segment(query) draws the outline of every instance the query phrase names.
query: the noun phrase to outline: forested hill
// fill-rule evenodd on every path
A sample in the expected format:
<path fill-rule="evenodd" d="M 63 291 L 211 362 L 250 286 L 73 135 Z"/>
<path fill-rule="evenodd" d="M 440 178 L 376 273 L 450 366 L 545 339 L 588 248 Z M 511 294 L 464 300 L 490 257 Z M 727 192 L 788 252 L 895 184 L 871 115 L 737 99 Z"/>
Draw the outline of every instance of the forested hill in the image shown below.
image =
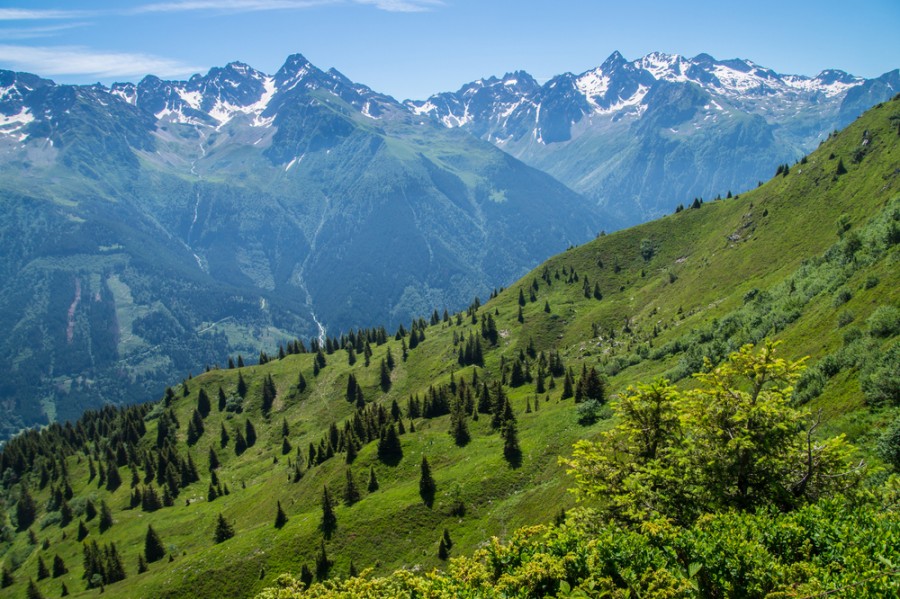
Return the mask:
<path fill-rule="evenodd" d="M 439 310 L 394 332 L 373 326 L 318 343 L 291 342 L 274 356 L 232 358 L 198 376 L 171 385 L 158 403 L 88 412 L 80 420 L 25 433 L 8 442 L 0 455 L 5 517 L 2 542 L 3 590 L 11 596 L 86 596 L 159 597 L 294 596 L 315 579 L 338 581 L 370 567 L 369 579 L 345 581 L 342 592 L 400 596 L 422 593 L 584 596 L 686 596 L 808 596 L 852 587 L 867 597 L 895 593 L 900 525 L 886 475 L 899 464 L 900 289 L 897 266 L 900 219 L 900 99 L 877 106 L 798 163 L 773 167 L 774 177 L 752 193 L 683 207 L 661 220 L 602 237 L 553 257 L 523 278 L 455 315 Z M 757 391 L 767 436 L 748 439 L 768 453 L 750 475 L 730 484 L 739 467 L 718 473 L 699 466 L 684 473 L 682 486 L 671 484 L 679 468 L 734 457 L 720 439 L 734 419 L 719 419 L 703 409 L 742 387 L 748 372 L 773 374 Z M 634 418 L 654 396 L 665 410 L 658 451 L 635 451 Z M 620 447 L 635 459 L 612 463 L 603 447 Z M 626 390 L 663 375 L 673 384 Z M 594 512 L 576 509 L 572 486 Z M 556 520 L 562 528 L 523 528 Z M 314 597 L 332 593 L 326 586 L 313 585 Z M 426 579 L 415 574 L 434 568 L 444 572 Z M 672 441 L 676 421 L 684 443 Z"/>

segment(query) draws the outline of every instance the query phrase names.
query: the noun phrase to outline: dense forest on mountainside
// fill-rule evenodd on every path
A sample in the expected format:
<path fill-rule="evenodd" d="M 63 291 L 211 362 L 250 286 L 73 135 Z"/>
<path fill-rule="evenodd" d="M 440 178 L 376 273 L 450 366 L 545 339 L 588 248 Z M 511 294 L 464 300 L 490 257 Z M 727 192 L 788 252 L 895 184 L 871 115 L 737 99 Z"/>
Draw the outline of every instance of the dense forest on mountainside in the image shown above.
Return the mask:
<path fill-rule="evenodd" d="M 876 107 L 797 164 L 773 166 L 774 177 L 756 190 L 716 201 L 697 202 L 657 221 L 605 236 L 557 255 L 513 284 L 455 314 L 439 309 L 393 332 L 377 326 L 309 342 L 291 341 L 275 355 L 222 357 L 222 366 L 171 385 L 156 403 L 91 411 L 78 420 L 22 433 L 4 446 L 0 458 L 3 510 L 1 586 L 14 596 L 104 595 L 135 597 L 295 596 L 349 593 L 412 596 L 414 590 L 456 595 L 657 596 L 807 596 L 844 590 L 873 597 L 896 591 L 900 532 L 896 477 L 900 414 L 900 289 L 897 265 L 900 253 L 900 99 Z M 659 407 L 655 450 L 636 431 L 653 402 Z M 747 432 L 736 448 L 722 439 L 731 430 Z M 735 468 L 722 472 L 708 466 L 724 455 Z M 348 578 L 372 567 L 367 578 Z"/>

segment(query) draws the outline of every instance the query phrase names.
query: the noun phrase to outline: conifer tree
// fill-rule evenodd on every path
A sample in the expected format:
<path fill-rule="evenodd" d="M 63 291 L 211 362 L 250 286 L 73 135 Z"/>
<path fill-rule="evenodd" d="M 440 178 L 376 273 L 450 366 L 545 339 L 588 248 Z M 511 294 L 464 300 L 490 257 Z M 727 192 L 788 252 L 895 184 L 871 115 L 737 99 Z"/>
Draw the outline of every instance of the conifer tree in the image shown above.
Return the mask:
<path fill-rule="evenodd" d="M 220 447 L 225 449 L 230 439 L 230 437 L 225 426 L 223 421 L 220 430 Z"/>
<path fill-rule="evenodd" d="M 208 394 L 205 390 L 201 388 L 198 394 L 198 404 L 197 409 L 200 414 L 202 418 L 206 418 L 211 410 L 211 405 Z"/>
<path fill-rule="evenodd" d="M 83 520 L 80 519 L 76 537 L 78 541 L 82 541 L 89 533 L 89 532 L 85 525 Z"/>
<path fill-rule="evenodd" d="M 442 536 L 439 542 L 438 553 L 437 555 L 439 559 L 443 561 L 449 559 L 449 552 L 444 540 Z"/>
<path fill-rule="evenodd" d="M 450 536 L 448 528 L 443 528 L 443 534 L 442 539 L 445 545 L 448 550 L 452 548 L 453 544 L 452 540 Z"/>
<path fill-rule="evenodd" d="M 461 447 L 465 446 L 471 439 L 468 427 L 466 411 L 463 401 L 457 399 L 453 403 L 451 414 L 449 434 L 453 437 L 456 444 Z"/>
<path fill-rule="evenodd" d="M 290 453 L 292 450 L 292 446 L 289 441 L 287 437 L 283 437 L 282 442 L 282 455 L 286 455 Z"/>
<path fill-rule="evenodd" d="M 101 500 L 100 508 L 99 527 L 101 534 L 113 526 L 113 518 L 111 510 L 105 500 Z"/>
<path fill-rule="evenodd" d="M 316 578 L 321 581 L 327 579 L 333 563 L 328 557 L 326 550 L 324 539 L 322 538 L 319 551 L 316 560 Z"/>
<path fill-rule="evenodd" d="M 2 569 L 2 573 L 0 573 L 0 588 L 7 588 L 11 586 L 15 583 L 15 579 L 9 567 L 5 563 Z"/>
<path fill-rule="evenodd" d="M 384 462 L 390 464 L 395 464 L 399 462 L 403 455 L 401 443 L 394 424 L 390 423 L 383 428 L 379 441 L 377 451 L 379 459 Z"/>
<path fill-rule="evenodd" d="M 41 556 L 38 556 L 37 571 L 37 580 L 42 580 L 49 577 L 50 575 L 49 571 Z"/>
<path fill-rule="evenodd" d="M 380 386 L 383 392 L 387 393 L 391 387 L 391 383 L 390 372 L 384 359 L 382 359 L 380 369 Z"/>
<path fill-rule="evenodd" d="M 301 371 L 298 376 L 298 382 L 297 386 L 298 392 L 302 393 L 306 390 L 307 386 L 307 382 Z"/>
<path fill-rule="evenodd" d="M 425 506 L 432 507 L 436 493 L 437 487 L 431 473 L 431 468 L 424 454 L 420 466 L 420 471 L 419 492 Z"/>
<path fill-rule="evenodd" d="M 227 522 L 221 513 L 218 516 L 216 528 L 214 534 L 214 542 L 218 544 L 223 542 L 233 537 L 235 533 L 231 524 Z"/>
<path fill-rule="evenodd" d="M 360 493 L 352 473 L 352 470 L 348 467 L 346 470 L 346 481 L 344 489 L 343 498 L 345 505 L 350 506 L 359 501 L 360 497 Z"/>
<path fill-rule="evenodd" d="M 238 395 L 242 398 L 246 398 L 247 389 L 247 385 L 242 375 L 242 372 L 239 371 L 238 381 L 237 386 L 237 391 Z"/>
<path fill-rule="evenodd" d="M 147 531 L 145 535 L 144 552 L 144 557 L 148 563 L 152 563 L 161 559 L 165 556 L 165 548 L 159 536 L 153 528 L 152 525 L 148 525 Z"/>
<path fill-rule="evenodd" d="M 65 597 L 69 596 L 69 591 L 64 581 L 62 584 L 61 582 L 61 592 L 60 597 Z"/>
<path fill-rule="evenodd" d="M 306 589 L 311 585 L 314 580 L 314 577 L 308 565 L 303 563 L 301 570 L 300 579 Z"/>
<path fill-rule="evenodd" d="M 64 498 L 60 506 L 60 527 L 63 528 L 69 524 L 72 520 L 74 516 L 73 510 L 67 501 Z"/>
<path fill-rule="evenodd" d="M 326 538 L 330 538 L 337 525 L 337 519 L 334 510 L 334 503 L 327 486 L 328 485 L 324 485 L 321 503 L 322 513 L 322 518 L 320 526 Z"/>
<path fill-rule="evenodd" d="M 26 599 L 44 599 L 44 595 L 42 594 L 37 586 L 33 580 L 29 580 L 29 584 L 26 590 Z"/>
<path fill-rule="evenodd" d="M 227 399 L 223 390 L 219 385 L 217 394 L 218 404 L 217 404 L 219 412 L 223 411 L 226 407 Z"/>
<path fill-rule="evenodd" d="M 287 523 L 288 519 L 281 505 L 279 500 L 277 503 L 277 510 L 274 525 L 276 529 L 280 529 Z"/>
<path fill-rule="evenodd" d="M 246 444 L 248 448 L 254 446 L 257 440 L 257 436 L 255 428 L 251 421 L 248 419 L 245 424 L 245 436 Z"/>
<path fill-rule="evenodd" d="M 842 158 L 840 158 L 836 170 L 836 176 L 839 176 L 847 173 L 847 170 L 844 165 Z"/>
<path fill-rule="evenodd" d="M 270 373 L 263 381 L 261 410 L 264 415 L 268 416 L 272 408 L 275 398 L 276 400 L 277 391 L 273 380 Z"/>
<path fill-rule="evenodd" d="M 23 531 L 29 528 L 35 520 L 37 513 L 37 505 L 24 482 L 21 486 L 19 499 L 16 505 L 17 530 Z"/>
<path fill-rule="evenodd" d="M 139 553 L 138 558 L 137 573 L 139 574 L 147 572 L 148 568 L 147 563 L 143 555 Z"/>
<path fill-rule="evenodd" d="M 378 490 L 379 485 L 374 468 L 374 466 L 370 466 L 369 478 L 367 488 L 370 493 Z"/>
<path fill-rule="evenodd" d="M 574 396 L 573 383 L 571 371 L 567 371 L 564 381 L 564 385 L 562 394 L 560 399 L 566 399 L 570 398 Z"/>

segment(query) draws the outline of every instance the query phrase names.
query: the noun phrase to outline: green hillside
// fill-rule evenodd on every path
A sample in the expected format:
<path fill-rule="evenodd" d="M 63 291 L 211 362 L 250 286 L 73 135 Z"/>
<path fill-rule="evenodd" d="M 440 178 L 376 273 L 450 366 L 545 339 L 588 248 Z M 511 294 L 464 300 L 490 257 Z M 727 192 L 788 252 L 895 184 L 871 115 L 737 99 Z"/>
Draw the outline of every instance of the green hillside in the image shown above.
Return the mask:
<path fill-rule="evenodd" d="M 663 376 L 688 389 L 707 357 L 717 364 L 745 344 L 777 339 L 786 358 L 812 357 L 794 395 L 795 402 L 823 415 L 822 437 L 843 431 L 874 466 L 876 438 L 897 415 L 900 201 L 900 99 L 876 107 L 809 156 L 752 192 L 687 208 L 655 222 L 603 237 L 558 255 L 489 300 L 457 315 L 435 314 L 393 335 L 376 328 L 328 341 L 320 354 L 290 343 L 283 358 L 240 368 L 216 368 L 173 387 L 171 396 L 160 403 L 88 413 L 80 422 L 22 434 L 5 446 L 0 461 L 6 515 L 0 558 L 13 583 L 3 593 L 24 597 L 31 578 L 45 597 L 59 596 L 63 583 L 73 596 L 172 597 L 249 596 L 271 585 L 282 572 L 316 571 L 317 556 L 324 546 L 335 579 L 370 566 L 379 575 L 402 567 L 421 571 L 444 565 L 438 554 L 443 529 L 452 537 L 451 557 L 469 555 L 494 535 L 508 540 L 519 527 L 550 521 L 575 501 L 566 489 L 574 485 L 556 458 L 569 455 L 576 440 L 595 438 L 615 424 L 609 405 L 629 385 Z M 113 542 L 127 578 L 101 586 L 105 573 L 86 581 L 80 520 L 99 550 Z M 137 573 L 149 524 L 158 534 L 168 555 Z M 135 488 L 170 494 L 172 506 L 149 511 L 131 504 Z M 420 464 L 426 457 L 437 487 L 431 507 L 420 498 Z M 401 426 L 402 458 L 379 454 L 379 438 Z M 321 530 L 324 486 L 335 500 L 336 529 Z M 30 527 L 19 521 L 24 487 L 34 499 L 37 514 Z M 104 501 L 112 512 L 113 525 L 101 533 L 99 516 L 91 518 L 88 500 L 97 510 Z M 217 544 L 213 539 L 220 513 L 233 526 L 236 536 Z M 57 554 L 69 572 L 37 581 L 40 561 L 50 570 Z M 246 421 L 254 425 L 257 441 L 239 455 L 234 450 L 239 435 L 247 439 Z M 343 502 L 349 468 L 362 497 L 350 506 Z M 210 450 L 221 462 L 215 474 L 223 494 L 211 500 Z M 598 386 L 585 384 L 592 368 L 604 379 L 605 392 L 594 402 Z M 111 491 L 100 470 L 118 472 L 122 484 Z M 211 400 L 210 412 L 193 416 L 203 392 Z M 515 452 L 506 400 L 515 418 L 519 451 Z M 283 528 L 274 527 L 279 502 L 288 519 Z M 458 445 L 450 427 L 460 436 L 463 422 L 471 439 Z M 378 490 L 367 491 L 371 470 L 377 476 Z M 564 398 L 568 378 L 577 397 Z M 347 379 L 357 380 L 362 400 Z M 356 457 L 347 465 L 347 446 Z M 240 400 L 240 379 L 248 386 Z"/>

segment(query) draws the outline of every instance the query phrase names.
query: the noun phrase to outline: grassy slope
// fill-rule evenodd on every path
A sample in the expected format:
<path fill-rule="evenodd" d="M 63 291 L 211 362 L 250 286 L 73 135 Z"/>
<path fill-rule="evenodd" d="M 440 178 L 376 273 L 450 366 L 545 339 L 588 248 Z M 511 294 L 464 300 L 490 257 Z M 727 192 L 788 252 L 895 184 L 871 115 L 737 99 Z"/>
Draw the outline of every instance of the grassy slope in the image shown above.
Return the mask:
<path fill-rule="evenodd" d="M 583 298 L 581 282 L 566 285 L 564 275 L 549 287 L 539 279 L 543 265 L 480 309 L 499 313 L 500 344 L 488 352 L 481 377 L 497 374 L 501 356 L 511 359 L 533 339 L 539 351 L 557 347 L 577 374 L 583 361 L 608 369 L 613 360 L 639 354 L 641 345 L 659 347 L 742 307 L 748 290 L 773 288 L 795 274 L 805 259 L 821 254 L 837 241 L 835 222 L 844 213 L 858 230 L 900 194 L 900 138 L 897 134 L 900 100 L 873 110 L 790 172 L 737 199 L 715 202 L 599 239 L 548 260 L 549 273 L 573 269 L 602 287 L 603 301 Z M 299 483 L 290 483 L 286 456 L 281 455 L 281 421 L 287 419 L 294 448 L 318 442 L 327 426 L 352 414 L 343 397 L 348 372 L 355 372 L 369 400 L 405 405 L 406 397 L 455 376 L 470 378 L 471 368 L 459 369 L 451 336 L 474 328 L 465 319 L 463 327 L 440 325 L 427 329 L 427 339 L 395 368 L 392 391 L 383 395 L 378 388 L 378 365 L 388 346 L 399 359 L 399 341 L 375 348 L 371 366 L 348 367 L 345 352 L 336 352 L 316 380 L 312 374 L 312 355 L 299 355 L 242 370 L 250 385 L 245 413 L 229 420 L 214 408 L 206 422 L 206 433 L 192 451 L 203 479 L 182 492 L 175 506 L 152 514 L 122 509 L 128 503 L 128 469 L 121 469 L 125 484 L 108 500 L 117 524 L 101 536 L 93 520 L 89 538 L 116 542 L 125 559 L 128 579 L 106 589 L 107 596 L 245 596 L 271 583 L 281 571 L 299 572 L 302 563 L 312 565 L 319 543 L 320 498 L 323 483 L 339 498 L 346 469 L 341 455 L 309 471 Z M 403 435 L 404 459 L 394 468 L 377 462 L 374 442 L 363 449 L 352 468 L 362 489 L 370 466 L 374 463 L 382 488 L 351 507 L 337 507 L 338 530 L 327 544 L 335 575 L 346 576 L 351 558 L 358 568 L 375 565 L 381 572 L 402 566 L 438 567 L 436 555 L 440 531 L 446 526 L 455 542 L 453 554 L 467 554 L 491 535 L 505 535 L 522 524 L 547 520 L 572 501 L 563 490 L 569 484 L 555 460 L 578 438 L 596 435 L 609 421 L 586 427 L 578 425 L 572 400 L 560 401 L 562 380 L 541 402 L 538 412 L 525 413 L 525 403 L 535 397 L 533 384 L 508 391 L 517 414 L 524 457 L 521 469 L 510 469 L 503 460 L 501 438 L 490 430 L 488 417 L 469 424 L 474 441 L 458 449 L 448 434 L 448 417 L 416 421 L 416 432 Z M 23 533 L 6 550 L 5 563 L 21 562 L 11 596 L 23 596 L 28 577 L 35 576 L 38 554 L 49 565 L 57 552 L 72 571 L 62 578 L 76 597 L 81 589 L 81 544 L 74 541 L 77 520 L 62 531 L 55 525 L 35 528 L 38 538 L 51 541 L 47 551 L 29 545 Z M 842 344 L 831 292 L 821 292 L 804 307 L 801 316 L 778 333 L 789 355 L 821 357 Z M 825 408 L 830 429 L 846 431 L 859 441 L 890 414 L 863 411 L 855 370 L 836 375 L 811 406 Z M 854 295 L 846 305 L 860 325 L 879 304 L 900 304 L 896 248 L 849 278 Z M 207 503 L 206 453 L 211 443 L 218 447 L 218 427 L 241 425 L 246 415 L 260 432 L 257 444 L 238 459 L 230 448 L 217 451 L 224 464 L 219 477 L 233 490 L 229 496 Z M 190 395 L 175 402 L 183 439 L 200 385 L 214 398 L 219 384 L 229 393 L 236 387 L 237 371 L 215 370 L 190 381 Z M 642 360 L 609 378 L 609 393 L 676 368 L 682 354 Z M 152 523 L 176 559 L 153 564 L 147 574 L 135 574 L 146 525 Z M 439 492 L 433 509 L 426 508 L 418 499 L 418 465 L 422 453 L 431 461 Z M 268 423 L 258 411 L 262 375 L 273 375 L 280 393 Z M 76 498 L 106 496 L 93 485 L 86 487 L 86 463 L 68 462 Z M 237 536 L 221 545 L 211 543 L 215 519 L 220 512 L 235 524 Z M 538 301 L 525 305 L 523 326 L 516 321 L 518 289 L 539 280 Z M 291 519 L 281 531 L 274 529 L 275 503 L 280 500 Z M 463 518 L 448 515 L 452 494 L 463 497 L 468 511 Z M 870 131 L 866 155 L 858 165 L 851 158 L 861 145 L 864 130 Z M 293 387 L 301 370 L 313 387 L 300 397 Z M 654 257 L 646 262 L 639 251 L 645 238 L 657 245 Z M 48 597 L 59 594 L 59 579 L 38 583 Z M 839 157 L 850 172 L 833 179 Z M 879 285 L 862 289 L 863 279 L 877 274 Z M 155 439 L 155 423 L 151 420 L 145 443 Z M 627 318 L 634 335 L 622 333 Z M 40 505 L 47 499 L 46 490 L 37 494 Z"/>

